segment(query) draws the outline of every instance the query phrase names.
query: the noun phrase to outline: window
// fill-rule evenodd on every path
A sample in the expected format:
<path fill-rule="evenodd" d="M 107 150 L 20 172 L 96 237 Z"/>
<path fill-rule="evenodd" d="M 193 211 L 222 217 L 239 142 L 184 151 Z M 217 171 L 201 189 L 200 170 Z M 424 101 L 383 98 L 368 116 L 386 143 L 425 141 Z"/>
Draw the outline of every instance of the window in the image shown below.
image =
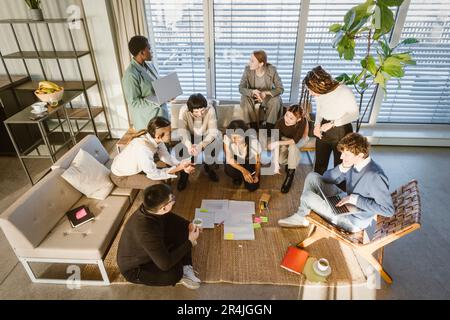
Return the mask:
<path fill-rule="evenodd" d="M 160 74 L 163 75 L 176 71 L 178 74 L 184 95 L 178 98 L 186 99 L 194 92 L 206 93 L 205 52 L 205 45 L 203 23 L 203 0 L 145 0 L 145 4 L 147 20 L 151 30 L 155 48 L 153 50 Z"/>
<path fill-rule="evenodd" d="M 239 1 L 235 0 L 214 0 L 214 30 L 216 93 L 216 97 L 221 100 L 240 100 L 239 83 L 245 67 L 249 60 L 251 53 L 255 50 L 262 49 L 266 51 L 269 63 L 277 67 L 278 72 L 282 80 L 285 91 L 282 96 L 284 103 L 289 101 L 292 77 L 300 10 L 300 0 L 273 0 L 269 2 L 254 0 Z"/>
<path fill-rule="evenodd" d="M 400 40 L 412 37 L 416 38 L 421 42 L 410 46 L 413 58 L 417 62 L 417 66 L 407 66 L 405 75 L 400 81 L 400 88 L 394 79 L 387 84 L 387 97 L 382 103 L 377 122 L 404 123 L 421 123 L 434 124 L 439 123 L 450 124 L 450 3 L 445 0 L 411 0 L 402 34 Z"/>
<path fill-rule="evenodd" d="M 348 10 L 363 2 L 360 0 L 310 0 L 309 10 L 302 64 L 301 71 L 301 81 L 306 75 L 306 73 L 316 66 L 320 65 L 331 74 L 335 77 L 343 73 L 351 74 L 361 70 L 359 62 L 363 58 L 367 48 L 358 40 L 357 43 L 354 60 L 348 61 L 340 59 L 336 49 L 332 47 L 333 34 L 328 31 L 329 26 L 334 23 L 342 23 L 344 15 Z M 363 111 L 371 96 L 373 90 L 367 90 L 364 96 Z M 355 89 L 352 88 L 358 103 L 359 103 L 359 96 Z M 370 109 L 364 117 L 364 121 L 367 122 L 370 114 Z M 315 110 L 315 104 L 313 98 L 313 110 Z M 371 52 L 375 52 L 374 48 Z"/>
<path fill-rule="evenodd" d="M 313 67 L 321 65 L 334 76 L 344 73 L 354 73 L 360 70 L 360 62 L 366 50 L 364 41 L 357 41 L 356 55 L 353 61 L 342 60 L 332 45 L 333 34 L 327 30 L 332 23 L 342 23 L 344 15 L 350 8 L 363 2 L 362 0 L 144 0 L 156 62 L 162 75 L 177 71 L 185 94 L 179 100 L 184 100 L 193 92 L 210 94 L 219 100 L 237 103 L 240 99 L 239 82 L 252 51 L 262 49 L 267 52 L 269 62 L 277 67 L 285 88 L 282 101 L 287 104 L 291 98 L 295 100 L 299 89 L 298 84 Z M 397 28 L 403 28 L 398 36 L 402 39 L 414 37 L 421 41 L 411 46 L 413 58 L 417 61 L 417 66 L 407 66 L 405 77 L 400 80 L 400 88 L 395 78 L 388 82 L 387 97 L 375 106 L 377 122 L 388 123 L 409 123 L 450 124 L 450 2 L 446 0 L 409 0 L 398 13 Z M 370 89 L 364 94 L 363 109 L 373 94 Z M 362 122 L 368 122 L 372 110 L 368 109 Z M 358 103 L 359 94 L 352 88 Z M 295 67 L 293 61 L 301 61 Z M 371 52 L 375 54 L 376 47 Z"/>

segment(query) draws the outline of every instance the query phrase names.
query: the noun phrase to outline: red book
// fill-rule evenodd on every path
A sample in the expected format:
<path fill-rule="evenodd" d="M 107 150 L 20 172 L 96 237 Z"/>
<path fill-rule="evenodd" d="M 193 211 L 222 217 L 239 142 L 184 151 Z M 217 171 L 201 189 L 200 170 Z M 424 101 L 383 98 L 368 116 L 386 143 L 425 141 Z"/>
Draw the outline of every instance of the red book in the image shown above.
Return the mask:
<path fill-rule="evenodd" d="M 293 246 L 289 246 L 291 247 L 288 247 L 287 251 L 280 265 L 283 268 L 289 271 L 293 272 L 297 274 L 301 274 L 305 265 L 309 255 L 306 251 L 302 250 L 297 247 Z"/>

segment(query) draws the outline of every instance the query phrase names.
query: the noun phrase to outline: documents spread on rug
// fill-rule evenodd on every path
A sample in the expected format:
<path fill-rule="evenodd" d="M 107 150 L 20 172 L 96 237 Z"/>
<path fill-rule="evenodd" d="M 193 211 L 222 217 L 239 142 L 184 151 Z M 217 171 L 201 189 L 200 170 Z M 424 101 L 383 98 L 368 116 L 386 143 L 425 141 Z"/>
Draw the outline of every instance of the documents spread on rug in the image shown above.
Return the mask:
<path fill-rule="evenodd" d="M 196 209 L 195 217 L 204 220 L 203 216 L 208 215 L 209 222 L 212 218 L 214 222 L 219 224 L 224 223 L 224 240 L 255 240 L 253 220 L 252 216 L 255 214 L 255 203 L 251 201 L 212 200 L 203 200 L 202 202 L 201 209 Z"/>

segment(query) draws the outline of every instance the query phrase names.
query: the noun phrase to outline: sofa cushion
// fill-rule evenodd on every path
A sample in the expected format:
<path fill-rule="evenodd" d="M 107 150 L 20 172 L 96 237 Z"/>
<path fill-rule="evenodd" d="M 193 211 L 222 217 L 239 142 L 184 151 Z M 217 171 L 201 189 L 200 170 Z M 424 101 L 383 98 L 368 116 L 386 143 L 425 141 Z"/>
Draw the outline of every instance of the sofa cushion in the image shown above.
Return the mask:
<path fill-rule="evenodd" d="M 30 249 L 37 247 L 66 212 L 82 197 L 81 193 L 64 180 L 61 176 L 63 169 L 55 169 L 25 193 L 0 216 L 0 223 L 5 234 L 8 240 L 15 251 L 25 248 Z"/>
<path fill-rule="evenodd" d="M 62 175 L 62 177 L 78 190 L 88 197 L 96 199 L 103 200 L 110 194 L 114 186 L 109 177 L 110 173 L 110 170 L 100 163 L 92 156 L 81 148 L 78 153 L 67 170 Z"/>
<path fill-rule="evenodd" d="M 79 142 L 61 157 L 57 162 L 52 165 L 51 169 L 60 168 L 67 169 L 70 165 L 78 153 L 81 148 L 90 154 L 101 163 L 105 164 L 110 158 L 108 153 L 98 138 L 94 135 L 88 135 Z"/>
<path fill-rule="evenodd" d="M 129 203 L 127 197 L 114 196 L 110 196 L 104 200 L 96 200 L 83 197 L 78 202 L 73 205 L 73 208 L 83 205 L 88 206 L 91 212 L 95 215 L 95 219 L 76 228 L 72 228 L 68 219 L 65 215 L 61 218 L 55 227 L 51 231 L 45 240 L 36 249 L 23 249 L 15 251 L 18 256 L 33 258 L 78 259 L 102 259 L 104 256 L 120 225 Z"/>

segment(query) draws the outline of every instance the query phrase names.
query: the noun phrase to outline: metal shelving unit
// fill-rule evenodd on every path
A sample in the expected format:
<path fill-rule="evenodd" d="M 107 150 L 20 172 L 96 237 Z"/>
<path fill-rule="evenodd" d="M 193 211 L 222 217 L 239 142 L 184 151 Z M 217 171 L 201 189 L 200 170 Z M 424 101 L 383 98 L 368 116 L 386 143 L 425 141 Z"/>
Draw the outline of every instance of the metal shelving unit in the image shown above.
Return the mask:
<path fill-rule="evenodd" d="M 105 103 L 101 88 L 99 85 L 99 79 L 94 57 L 92 53 L 92 46 L 84 19 L 80 18 L 69 22 L 79 22 L 88 46 L 88 50 L 78 50 L 75 44 L 74 37 L 74 32 L 71 28 L 67 19 L 48 19 L 41 21 L 37 21 L 22 19 L 14 19 L 0 20 L 0 24 L 8 24 L 14 37 L 18 51 L 3 55 L 1 58 L 4 62 L 10 59 L 22 60 L 24 66 L 28 77 L 31 77 L 26 61 L 31 59 L 38 60 L 43 77 L 43 80 L 49 80 L 63 87 L 65 91 L 81 91 L 87 106 L 83 108 L 75 108 L 70 100 L 67 105 L 70 122 L 74 121 L 77 130 L 73 130 L 77 136 L 87 124 L 80 125 L 79 121 L 87 121 L 92 125 L 93 133 L 99 137 L 105 138 L 104 134 L 99 135 L 95 118 L 102 114 L 104 115 L 107 129 L 107 137 L 111 138 L 111 134 L 109 125 L 105 110 Z M 65 29 L 69 36 L 72 51 L 57 51 L 54 40 L 49 24 L 60 24 L 66 26 Z M 51 44 L 51 48 L 43 50 L 37 46 L 34 33 L 31 28 L 32 24 L 45 25 Z M 71 59 L 75 59 L 80 81 L 66 80 L 60 60 Z M 21 24 L 26 25 L 34 50 L 32 51 L 23 51 L 17 36 L 16 26 Z M 48 78 L 47 71 L 42 62 L 49 59 L 56 60 L 61 80 L 53 80 Z M 94 72 L 95 80 L 86 80 L 81 69 L 80 59 L 84 57 L 90 57 L 92 67 Z M 87 91 L 97 85 L 102 106 L 92 106 Z M 37 89 L 39 80 L 30 80 L 14 87 L 15 90 L 24 90 L 33 91 Z M 3 64 L 9 75 L 6 63 Z"/>
<path fill-rule="evenodd" d="M 0 20 L 0 24 L 8 24 L 15 40 L 17 51 L 3 54 L 0 49 L 0 59 L 7 75 L 2 77 L 0 83 L 2 87 L 9 88 L 15 92 L 26 91 L 31 92 L 37 90 L 40 81 L 45 80 L 51 81 L 64 88 L 63 99 L 57 107 L 51 108 L 46 116 L 38 120 L 31 120 L 31 106 L 24 109 L 5 120 L 4 123 L 20 161 L 31 183 L 35 183 L 25 164 L 24 159 L 35 158 L 48 158 L 54 163 L 65 147 L 70 147 L 83 138 L 86 134 L 93 133 L 100 139 L 111 138 L 111 133 L 105 109 L 105 103 L 102 89 L 99 85 L 99 79 L 92 47 L 85 20 L 82 18 L 70 21 L 70 23 L 78 22 L 87 43 L 87 50 L 81 50 L 76 47 L 74 37 L 75 32 L 67 19 L 48 19 L 41 21 L 37 21 L 22 19 L 16 19 Z M 19 125 L 27 127 L 37 125 L 41 136 L 34 144 L 23 149 L 15 139 L 12 128 Z M 67 32 L 72 50 L 60 51 L 56 50 L 53 34 L 50 28 L 50 24 L 58 24 L 65 26 L 62 31 Z M 31 25 L 39 25 L 41 29 L 45 28 L 50 40 L 51 48 L 38 48 Z M 66 80 L 60 60 L 70 59 L 76 61 L 76 68 L 78 72 L 79 80 Z M 30 51 L 22 50 L 17 33 L 17 25 L 25 25 L 31 40 L 34 50 Z M 22 60 L 26 75 L 11 75 L 7 66 L 7 60 Z M 48 70 L 44 67 L 43 60 L 55 60 L 58 68 L 60 80 L 48 79 Z M 95 79 L 86 79 L 82 71 L 80 60 L 89 56 Z M 41 80 L 32 78 L 26 60 L 38 60 L 42 76 Z M 89 98 L 88 90 L 97 86 L 100 98 L 101 106 L 93 106 Z M 101 115 L 105 117 L 106 130 L 100 131 L 95 119 Z M 83 105 L 74 106 L 74 100 L 81 96 L 85 99 Z M 42 144 L 49 151 L 42 153 Z"/>

